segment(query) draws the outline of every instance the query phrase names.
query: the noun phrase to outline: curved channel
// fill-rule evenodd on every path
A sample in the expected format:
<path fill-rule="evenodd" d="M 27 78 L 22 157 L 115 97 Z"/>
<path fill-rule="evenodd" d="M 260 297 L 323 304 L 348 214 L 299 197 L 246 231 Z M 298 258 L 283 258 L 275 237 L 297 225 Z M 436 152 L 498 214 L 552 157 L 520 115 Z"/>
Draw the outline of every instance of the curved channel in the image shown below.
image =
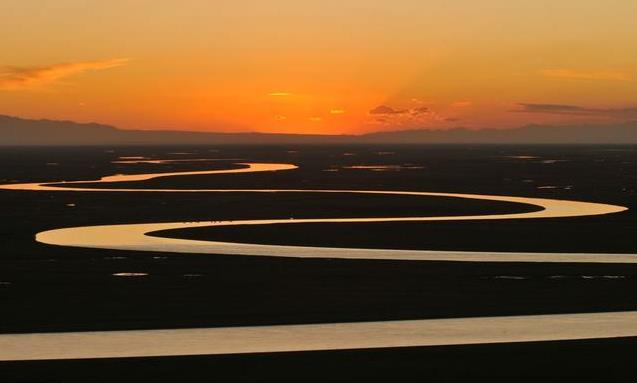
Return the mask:
<path fill-rule="evenodd" d="M 28 334 L 0 335 L 0 360 L 91 358 L 108 357 L 211 354 L 418 346 L 598 338 L 624 336 L 637 336 L 637 312 L 619 312 L 549 315 L 346 323 L 165 330 L 84 332 L 53 334 Z M 540 207 L 538 211 L 522 213 L 460 216 L 357 218 L 286 219 L 155 223 L 106 225 L 65 228 L 46 231 L 35 235 L 38 242 L 54 245 L 119 250 L 308 258 L 372 259 L 426 261 L 507 262 L 637 263 L 637 254 L 523 253 L 369 249 L 267 245 L 193 240 L 161 237 L 152 234 L 158 231 L 199 227 L 315 223 L 415 222 L 434 221 L 526 219 L 576 217 L 610 214 L 626 211 L 626 207 L 601 203 L 509 196 L 405 191 L 299 189 L 179 189 L 93 188 L 74 184 L 140 181 L 161 177 L 174 176 L 294 170 L 296 165 L 271 163 L 240 163 L 238 169 L 108 176 L 96 181 L 75 181 L 0 185 L 4 190 L 108 192 L 305 193 L 340 193 L 445 197 L 521 203 Z M 60 345 L 70 351 L 59 354 Z"/>
<path fill-rule="evenodd" d="M 310 258 L 375 259 L 393 260 L 509 262 L 637 263 L 637 256 L 629 254 L 526 253 L 522 252 L 479 252 L 377 249 L 269 245 L 170 238 L 148 235 L 159 231 L 202 227 L 318 223 L 355 223 L 496 220 L 577 217 L 610 214 L 627 210 L 620 206 L 585 202 L 524 197 L 445 193 L 394 191 L 296 189 L 217 189 L 211 190 L 195 189 L 190 191 L 204 192 L 281 193 L 334 193 L 430 196 L 510 202 L 533 205 L 542 208 L 538 211 L 522 213 L 483 215 L 408 217 L 285 219 L 218 221 L 151 223 L 106 225 L 64 228 L 41 232 L 36 235 L 36 240 L 45 244 L 76 247 L 139 251 L 284 257 Z M 129 191 L 141 191 L 145 189 L 123 189 Z"/>

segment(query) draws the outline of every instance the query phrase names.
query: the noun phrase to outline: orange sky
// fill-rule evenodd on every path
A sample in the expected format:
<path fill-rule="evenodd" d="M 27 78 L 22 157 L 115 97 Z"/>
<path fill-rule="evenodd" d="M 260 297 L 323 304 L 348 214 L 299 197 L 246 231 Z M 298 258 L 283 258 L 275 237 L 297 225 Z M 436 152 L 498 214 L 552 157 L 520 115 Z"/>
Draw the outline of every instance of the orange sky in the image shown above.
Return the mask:
<path fill-rule="evenodd" d="M 637 119 L 637 31 L 634 25 L 637 3 L 632 0 L 517 0 L 431 0 L 307 0 L 251 0 L 112 1 L 68 0 L 43 1 L 4 0 L 0 5 L 0 113 L 25 117 L 98 121 L 126 128 L 317 133 L 349 133 L 410 128 L 511 127 L 532 123 L 620 121 Z"/>

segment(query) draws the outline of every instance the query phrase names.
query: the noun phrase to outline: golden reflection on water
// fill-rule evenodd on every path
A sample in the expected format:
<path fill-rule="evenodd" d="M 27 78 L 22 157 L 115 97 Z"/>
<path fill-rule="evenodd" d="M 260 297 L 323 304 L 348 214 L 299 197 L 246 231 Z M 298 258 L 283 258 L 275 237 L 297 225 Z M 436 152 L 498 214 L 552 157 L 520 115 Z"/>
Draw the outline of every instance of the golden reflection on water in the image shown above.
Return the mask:
<path fill-rule="evenodd" d="M 441 345 L 536 341 L 637 336 L 637 312 L 575 314 L 369 322 L 163 330 L 85 332 L 43 334 L 0 334 L 0 360 L 31 360 L 245 353 Z M 466 252 L 413 250 L 353 249 L 318 247 L 284 246 L 215 242 L 155 237 L 147 235 L 153 231 L 208 226 L 232 226 L 306 223 L 377 222 L 526 219 L 586 216 L 617 213 L 628 209 L 621 206 L 584 202 L 523 197 L 427 192 L 355 190 L 199 189 L 178 190 L 164 189 L 114 189 L 75 187 L 71 185 L 87 181 L 72 181 L 56 185 L 37 183 L 0 185 L 0 189 L 15 190 L 58 191 L 167 192 L 342 193 L 449 197 L 511 202 L 538 206 L 542 210 L 525 213 L 464 216 L 263 220 L 153 223 L 93 226 L 58 229 L 38 233 L 36 238 L 39 242 L 56 245 L 124 250 L 316 258 L 475 261 L 498 262 L 580 262 L 637 263 L 637 255 L 625 254 L 518 253 Z M 169 176 L 238 173 L 295 169 L 296 165 L 284 164 L 243 163 L 240 169 L 104 176 L 98 182 L 140 181 Z M 120 277 L 145 277 L 145 272 L 120 272 L 112 275 Z M 520 278 L 516 276 L 500 276 L 504 278 Z"/>
<path fill-rule="evenodd" d="M 444 197 L 509 202 L 538 206 L 540 210 L 525 213 L 455 216 L 344 218 L 247 220 L 206 222 L 183 222 L 105 225 L 58 229 L 37 233 L 36 240 L 43 243 L 64 246 L 145 251 L 159 251 L 181 253 L 196 253 L 319 258 L 378 259 L 403 260 L 432 260 L 500 262 L 613 262 L 630 263 L 637 262 L 637 257 L 623 254 L 517 253 L 471 252 L 335 248 L 321 247 L 282 246 L 204 241 L 156 237 L 147 234 L 155 231 L 192 228 L 196 227 L 316 223 L 356 223 L 490 220 L 576 217 L 609 214 L 628 210 L 624 207 L 598 203 L 525 197 L 447 193 L 399 191 L 302 189 L 160 189 L 126 188 L 119 189 L 76 187 L 71 185 L 87 181 L 70 181 L 54 185 L 50 183 L 36 183 L 0 185 L 0 189 L 50 191 L 129 192 L 194 192 L 227 193 L 235 192 L 250 193 L 339 193 L 375 195 L 394 195 Z M 95 183 L 142 181 L 161 177 L 195 175 L 247 173 L 291 170 L 296 169 L 296 165 L 277 163 L 239 163 L 244 167 L 235 169 L 105 176 Z"/>
<path fill-rule="evenodd" d="M 612 313 L 597 313 L 439 319 L 369 322 L 233 327 L 190 329 L 116 331 L 0 335 L 0 361 L 28 360 L 197 355 L 356 349 L 500 343 L 625 337 L 637 335 L 637 312 L 616 312 Z"/>
<path fill-rule="evenodd" d="M 289 164 L 269 163 L 237 163 L 243 167 L 235 169 L 209 170 L 198 171 L 131 174 L 120 174 L 102 177 L 98 180 L 66 181 L 53 181 L 42 183 L 24 183 L 4 184 L 0 185 L 0 190 L 50 191 L 104 191 L 115 192 L 120 191 L 131 192 L 135 191 L 139 192 L 144 191 L 180 191 L 171 189 L 120 189 L 73 187 L 74 184 L 117 182 L 123 182 L 144 181 L 157 178 L 173 176 L 203 175 L 220 174 L 230 174 L 292 170 L 298 168 L 296 165 Z M 200 191 L 191 189 L 186 191 Z"/>

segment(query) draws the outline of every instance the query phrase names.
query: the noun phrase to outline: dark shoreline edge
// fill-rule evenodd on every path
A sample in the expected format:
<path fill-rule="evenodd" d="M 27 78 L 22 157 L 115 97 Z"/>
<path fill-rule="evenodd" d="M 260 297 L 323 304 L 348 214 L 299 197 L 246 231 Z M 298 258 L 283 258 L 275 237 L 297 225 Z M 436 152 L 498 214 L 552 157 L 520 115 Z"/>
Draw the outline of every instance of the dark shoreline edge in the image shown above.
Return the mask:
<path fill-rule="evenodd" d="M 135 198 L 97 193 L 87 197 L 76 193 L 8 193 L 1 193 L 5 217 L 0 228 L 1 249 L 0 280 L 12 283 L 0 287 L 0 303 L 7 308 L 0 323 L 3 332 L 17 332 L 128 328 L 207 326 L 409 318 L 428 316 L 520 314 L 532 312 L 567 312 L 637 310 L 637 268 L 624 265 L 567 265 L 414 263 L 280 260 L 253 257 L 189 256 L 60 248 L 40 245 L 31 241 L 36 232 L 60 226 L 126 222 L 132 219 L 156 220 L 272 217 L 273 210 L 283 214 L 331 210 L 333 201 L 298 200 L 294 201 L 254 200 L 239 196 L 202 201 L 195 196 L 173 198 L 163 195 Z M 631 206 L 629 213 L 589 220 L 545 222 L 536 228 L 529 223 L 476 226 L 411 227 L 420 235 L 444 242 L 442 235 L 447 232 L 449 245 L 458 245 L 459 233 L 470 233 L 485 246 L 491 246 L 489 234 L 497 233 L 511 240 L 500 247 L 515 243 L 550 250 L 556 246 L 634 252 L 637 147 L 491 146 L 420 147 L 405 146 L 389 149 L 385 146 L 316 148 L 292 145 L 274 148 L 222 147 L 224 157 L 246 156 L 255 161 L 289 161 L 302 165 L 303 171 L 273 176 L 167 179 L 148 186 L 163 186 L 246 187 L 273 185 L 277 187 L 311 187 L 327 184 L 337 187 L 430 190 L 537 196 L 606 202 Z M 89 361 L 0 363 L 0 381 L 66 382 L 71 381 L 162 381 L 258 380 L 331 381 L 359 379 L 465 381 L 483 378 L 493 381 L 550 382 L 616 381 L 634 379 L 637 339 L 624 339 L 451 347 L 446 349 L 399 349 L 272 355 L 132 359 Z M 119 170 L 108 161 L 117 156 L 148 154 L 159 157 L 180 150 L 173 148 L 9 148 L 0 152 L 4 180 L 86 179 Z M 418 161 L 427 167 L 419 173 L 320 172 L 328 166 L 367 163 L 404 163 Z M 513 160 L 510 156 L 530 154 L 565 161 L 548 166 L 532 160 Z M 124 271 L 148 271 L 147 279 L 121 279 L 111 274 Z M 624 275 L 624 279 L 582 279 L 588 275 Z M 493 279 L 500 274 L 528 276 L 525 280 Z M 538 185 L 570 186 L 574 189 L 537 190 Z M 373 239 L 388 230 L 381 227 L 363 234 Z M 377 150 L 395 150 L 395 155 L 379 158 L 373 153 Z M 407 211 L 411 206 L 397 204 L 392 209 Z M 554 232 L 569 240 L 555 243 Z M 201 273 L 199 278 L 184 278 L 184 274 Z M 565 279 L 547 279 L 556 274 L 567 275 Z M 357 152 L 356 156 L 342 157 L 344 151 Z M 208 152 L 210 147 L 187 148 Z M 139 172 L 157 170 L 150 165 Z M 293 148 L 301 153 L 285 153 Z"/>
<path fill-rule="evenodd" d="M 280 381 L 344 382 L 362 379 L 376 381 L 416 380 L 442 382 L 461 382 L 483 380 L 494 382 L 611 382 L 626 381 L 635 377 L 634 356 L 637 351 L 637 338 L 616 338 L 612 339 L 540 342 L 380 349 L 205 356 L 97 359 L 53 361 L 0 362 L 0 380 L 4 383 L 31 382 L 199 382 L 220 380 L 237 382 Z"/>

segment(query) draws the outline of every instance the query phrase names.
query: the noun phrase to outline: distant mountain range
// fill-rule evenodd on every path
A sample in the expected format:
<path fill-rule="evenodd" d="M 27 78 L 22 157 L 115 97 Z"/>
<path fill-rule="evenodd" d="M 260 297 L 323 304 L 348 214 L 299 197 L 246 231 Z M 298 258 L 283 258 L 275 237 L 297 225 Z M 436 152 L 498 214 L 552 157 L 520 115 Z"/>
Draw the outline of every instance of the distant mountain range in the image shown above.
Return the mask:
<path fill-rule="evenodd" d="M 624 123 L 556 126 L 544 125 L 530 125 L 513 129 L 491 129 L 473 130 L 462 128 L 443 130 L 422 129 L 372 133 L 360 135 L 319 135 L 297 134 L 243 133 L 222 133 L 167 130 L 124 130 L 111 126 L 94 123 L 78 123 L 70 121 L 34 120 L 0 115 L 0 145 L 164 145 L 187 144 L 370 144 L 404 144 L 485 143 L 550 144 L 593 144 L 597 143 L 620 144 L 637 144 L 637 121 Z"/>

